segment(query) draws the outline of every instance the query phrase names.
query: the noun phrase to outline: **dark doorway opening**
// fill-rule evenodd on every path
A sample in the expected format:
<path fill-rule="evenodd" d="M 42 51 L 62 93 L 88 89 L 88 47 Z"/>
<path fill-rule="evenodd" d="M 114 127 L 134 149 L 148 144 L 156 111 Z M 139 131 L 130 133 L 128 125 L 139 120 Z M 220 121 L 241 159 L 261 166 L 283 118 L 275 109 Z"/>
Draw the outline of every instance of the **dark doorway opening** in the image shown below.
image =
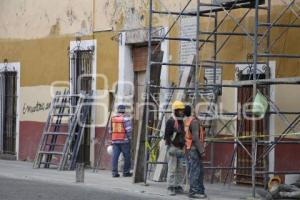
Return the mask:
<path fill-rule="evenodd" d="M 1 115 L 0 119 L 1 143 L 0 148 L 1 154 L 13 155 L 14 157 L 16 154 L 16 135 L 17 129 L 16 125 L 17 121 L 17 71 L 5 71 L 0 73 L 0 97 L 1 111 L 0 115 Z"/>
<path fill-rule="evenodd" d="M 92 95 L 92 82 L 93 80 L 92 75 L 93 71 L 92 69 L 93 65 L 93 61 L 94 51 L 92 50 L 76 50 L 72 52 L 71 59 L 71 74 L 72 94 L 81 94 Z M 91 131 L 91 127 L 85 127 L 83 133 L 84 135 L 80 147 L 77 159 L 77 163 L 85 163 L 86 166 L 90 166 L 90 151 Z M 87 118 L 86 125 L 90 125 L 92 121 L 92 113 L 90 108 L 89 114 Z M 77 104 L 77 98 L 72 99 L 72 104 L 75 105 Z"/>

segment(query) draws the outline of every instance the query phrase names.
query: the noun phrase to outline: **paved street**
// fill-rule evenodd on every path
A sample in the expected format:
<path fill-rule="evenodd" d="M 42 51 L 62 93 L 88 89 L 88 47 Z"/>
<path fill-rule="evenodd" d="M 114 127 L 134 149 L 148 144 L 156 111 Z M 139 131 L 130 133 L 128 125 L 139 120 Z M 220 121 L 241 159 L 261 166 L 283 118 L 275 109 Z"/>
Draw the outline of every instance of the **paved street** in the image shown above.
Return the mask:
<path fill-rule="evenodd" d="M 111 200 L 120 199 L 124 200 L 128 199 L 141 199 L 145 200 L 149 199 L 180 200 L 188 200 L 187 195 L 183 195 L 169 196 L 166 189 L 168 185 L 164 182 L 156 182 L 148 181 L 149 185 L 148 187 L 143 184 L 132 184 L 132 178 L 125 177 L 115 178 L 111 178 L 111 171 L 100 170 L 96 173 L 89 169 L 85 170 L 85 178 L 84 183 L 75 183 L 75 171 L 58 171 L 54 169 L 32 169 L 32 163 L 27 162 L 0 160 L 0 200 L 78 200 Z M 208 200 L 244 200 L 251 196 L 251 188 L 247 187 L 242 187 L 234 185 L 212 184 L 206 183 L 205 185 L 208 196 Z"/>
<path fill-rule="evenodd" d="M 66 185 L 49 183 L 30 180 L 25 180 L 13 179 L 4 177 L 0 177 L 0 199 L 3 200 L 116 200 L 120 199 L 125 200 L 136 200 L 140 199 L 147 200 L 153 200 L 158 198 L 152 198 L 138 196 L 134 194 L 123 193 L 119 191 L 104 191 L 100 189 L 96 189 L 88 187 L 84 187 L 80 185 Z"/>

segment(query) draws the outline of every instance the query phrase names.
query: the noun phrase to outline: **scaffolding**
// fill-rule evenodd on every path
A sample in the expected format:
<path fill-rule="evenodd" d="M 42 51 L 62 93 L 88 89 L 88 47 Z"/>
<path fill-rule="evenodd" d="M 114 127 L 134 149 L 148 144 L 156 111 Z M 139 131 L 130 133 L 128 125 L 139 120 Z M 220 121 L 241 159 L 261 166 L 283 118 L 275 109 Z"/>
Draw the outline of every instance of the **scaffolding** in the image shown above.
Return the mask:
<path fill-rule="evenodd" d="M 266 158 L 274 149 L 276 145 L 282 144 L 299 145 L 300 141 L 287 141 L 283 139 L 294 131 L 300 122 L 300 111 L 281 111 L 269 96 L 270 87 L 274 85 L 283 85 L 287 84 L 296 85 L 300 84 L 300 77 L 280 78 L 270 77 L 270 59 L 300 59 L 300 54 L 278 54 L 272 53 L 272 48 L 285 34 L 289 29 L 300 28 L 296 23 L 299 18 L 298 12 L 294 9 L 300 10 L 295 0 L 280 0 L 285 7 L 276 16 L 272 11 L 271 0 L 264 1 L 260 0 L 239 0 L 225 1 L 215 0 L 210 3 L 204 3 L 200 0 L 196 0 L 196 7 L 194 11 L 186 10 L 194 0 L 189 0 L 180 12 L 165 10 L 154 10 L 154 0 L 149 0 L 148 65 L 146 75 L 146 105 L 144 109 L 144 128 L 139 131 L 139 140 L 144 139 L 141 131 L 145 130 L 144 142 L 138 144 L 137 154 L 144 150 L 144 158 L 135 162 L 144 166 L 144 182 L 147 182 L 149 165 L 165 165 L 165 162 L 155 162 L 149 160 L 151 152 L 161 138 L 156 131 L 151 131 L 149 121 L 151 113 L 156 112 L 149 105 L 153 100 L 153 87 L 156 92 L 165 90 L 171 93 L 177 90 L 182 90 L 193 94 L 192 102 L 195 106 L 203 97 L 206 91 L 212 91 L 218 101 L 221 88 L 234 88 L 239 89 L 248 88 L 248 98 L 242 103 L 253 102 L 256 94 L 262 94 L 268 101 L 269 107 L 265 114 L 266 119 L 273 115 L 277 115 L 287 127 L 279 136 L 269 132 L 267 120 L 253 123 L 254 117 L 248 124 L 248 135 L 238 135 L 245 126 L 243 118 L 239 120 L 243 110 L 238 108 L 236 112 L 218 112 L 214 115 L 210 112 L 202 112 L 201 115 L 208 134 L 207 142 L 210 149 L 210 159 L 206 164 L 205 169 L 213 171 L 217 169 L 228 170 L 225 181 L 229 178 L 229 173 L 245 171 L 251 176 L 252 196 L 255 197 L 257 181 L 257 177 L 261 176 L 265 185 L 270 174 L 300 174 L 300 171 L 270 171 Z M 196 58 L 192 64 L 164 62 L 153 62 L 152 55 L 156 49 L 152 45 L 154 41 L 160 43 L 165 40 L 195 42 L 195 49 L 193 54 Z M 185 87 L 154 85 L 150 78 L 152 65 L 159 65 L 169 67 L 190 67 L 194 69 L 193 86 Z M 221 55 L 225 46 L 237 37 L 247 37 L 252 45 L 252 52 L 242 60 L 223 60 Z M 169 34 L 180 18 L 188 16 L 196 18 L 196 29 L 194 38 L 170 37 Z M 234 146 L 230 166 L 222 167 L 214 166 L 214 144 L 230 144 Z M 175 20 L 163 37 L 153 37 L 154 26 L 153 21 L 154 16 L 174 16 Z M 217 71 L 221 64 L 225 72 L 228 65 L 245 65 L 244 69 L 235 71 L 238 80 L 231 83 L 217 82 L 218 75 Z M 234 162 L 242 150 L 251 160 L 250 167 L 235 167 Z M 235 119 L 237 125 L 232 137 L 219 139 L 218 135 Z M 199 81 L 199 74 L 204 68 L 213 70 L 213 79 L 211 83 Z M 219 129 L 213 128 L 213 118 L 221 115 L 229 116 L 232 118 Z M 206 45 L 212 45 L 213 56 L 203 59 L 203 50 Z M 229 31 L 222 31 L 221 27 L 228 18 L 234 23 L 234 27 Z M 202 19 L 213 20 L 213 30 L 203 30 Z M 278 23 L 289 11 L 297 17 L 287 23 Z M 242 24 L 250 14 L 253 14 L 253 28 L 249 29 Z M 271 33 L 274 28 L 283 30 L 277 37 L 271 39 Z M 171 113 L 167 106 L 157 112 L 164 114 Z M 239 10 L 243 14 L 239 17 L 235 17 L 234 10 Z M 287 115 L 296 116 L 292 122 L 287 119 Z M 263 134 L 257 131 L 260 126 L 264 127 Z M 251 110 L 247 115 L 255 117 Z M 156 127 L 160 128 L 162 122 L 158 122 Z M 224 36 L 225 40 L 219 40 L 219 36 Z M 247 77 L 242 73 L 248 71 Z M 266 18 L 260 17 L 261 12 Z"/>

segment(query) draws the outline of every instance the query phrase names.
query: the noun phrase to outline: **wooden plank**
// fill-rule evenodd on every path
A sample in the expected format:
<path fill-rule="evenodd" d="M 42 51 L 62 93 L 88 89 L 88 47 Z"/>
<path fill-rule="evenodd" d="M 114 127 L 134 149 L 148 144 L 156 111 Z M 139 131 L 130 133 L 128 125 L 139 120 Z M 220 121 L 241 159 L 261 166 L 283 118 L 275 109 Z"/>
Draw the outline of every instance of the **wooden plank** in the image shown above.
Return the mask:
<path fill-rule="evenodd" d="M 178 88 L 179 87 L 188 87 L 191 81 L 194 70 L 190 67 L 185 67 L 184 70 L 181 75 Z M 159 164 L 161 165 L 157 165 L 154 172 L 153 181 L 161 181 L 162 179 L 162 172 L 165 171 L 166 165 L 163 165 Z M 163 139 L 160 143 L 160 153 L 158 157 L 158 162 L 165 162 L 166 160 L 167 148 Z M 184 98 L 184 90 L 175 90 L 173 94 L 171 102 L 178 100 L 182 101 Z M 167 118 L 166 114 L 163 119 L 162 118 L 163 122 L 161 128 L 161 137 L 162 135 L 162 134 L 165 130 L 165 125 Z M 188 59 L 188 64 L 193 64 L 195 60 L 195 56 L 191 55 Z M 166 110 L 170 110 L 171 105 L 170 104 Z"/>
<path fill-rule="evenodd" d="M 147 52 L 148 48 L 147 46 L 143 46 L 141 47 L 133 47 L 132 51 L 133 57 L 132 55 L 133 61 L 133 67 L 134 71 L 146 71 L 147 63 Z"/>
<path fill-rule="evenodd" d="M 149 46 L 133 46 L 132 50 L 133 68 L 133 69 L 135 72 L 146 71 L 147 65 L 148 47 Z M 152 49 L 156 49 L 154 48 L 160 49 L 160 45 L 158 48 L 157 45 L 152 45 Z M 161 52 L 159 51 L 155 53 L 158 55 Z M 152 68 L 151 70 L 153 70 Z"/>

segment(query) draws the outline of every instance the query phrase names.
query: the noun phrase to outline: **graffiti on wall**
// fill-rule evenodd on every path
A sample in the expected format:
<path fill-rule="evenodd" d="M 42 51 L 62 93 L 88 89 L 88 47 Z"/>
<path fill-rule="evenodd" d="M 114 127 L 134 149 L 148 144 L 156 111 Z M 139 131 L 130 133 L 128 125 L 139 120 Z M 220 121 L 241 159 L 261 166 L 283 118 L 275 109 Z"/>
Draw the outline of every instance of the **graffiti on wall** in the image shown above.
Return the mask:
<path fill-rule="evenodd" d="M 21 92 L 20 90 L 21 95 L 19 107 L 20 119 L 20 121 L 26 121 L 45 122 L 47 119 L 48 114 L 50 110 L 53 99 L 56 94 L 59 95 L 65 94 L 67 88 L 63 87 L 39 86 L 35 86 L 33 87 L 21 87 Z"/>
<path fill-rule="evenodd" d="M 30 104 L 25 103 L 23 104 L 22 109 L 23 115 L 30 114 L 34 113 L 39 112 L 45 111 L 50 109 L 51 103 L 52 102 L 42 102 L 36 101 L 36 103 L 32 104 L 28 105 Z"/>

